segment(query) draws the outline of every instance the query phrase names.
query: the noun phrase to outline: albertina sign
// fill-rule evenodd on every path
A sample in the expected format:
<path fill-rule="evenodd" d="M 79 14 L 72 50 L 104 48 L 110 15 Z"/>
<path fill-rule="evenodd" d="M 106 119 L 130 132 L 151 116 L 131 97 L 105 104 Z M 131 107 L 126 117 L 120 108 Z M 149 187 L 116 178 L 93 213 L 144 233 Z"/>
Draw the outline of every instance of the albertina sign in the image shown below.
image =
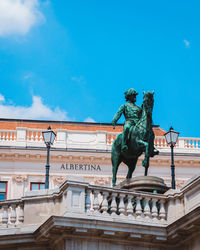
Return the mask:
<path fill-rule="evenodd" d="M 79 171 L 83 170 L 84 171 L 101 171 L 101 169 L 100 165 L 83 164 L 82 164 L 62 164 L 60 168 L 62 170 L 73 170 L 77 171 L 75 170 Z"/>

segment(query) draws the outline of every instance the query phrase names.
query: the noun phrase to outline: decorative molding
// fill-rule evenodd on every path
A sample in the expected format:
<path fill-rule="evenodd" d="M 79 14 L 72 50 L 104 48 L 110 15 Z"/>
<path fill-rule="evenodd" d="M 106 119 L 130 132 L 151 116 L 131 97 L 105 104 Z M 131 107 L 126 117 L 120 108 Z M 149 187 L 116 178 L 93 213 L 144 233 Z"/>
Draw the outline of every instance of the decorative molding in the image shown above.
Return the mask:
<path fill-rule="evenodd" d="M 65 180 L 65 177 L 63 176 L 54 176 L 53 179 L 54 183 L 58 184 L 62 184 Z"/>
<path fill-rule="evenodd" d="M 187 181 L 185 180 L 177 179 L 176 182 L 176 188 L 180 188 L 179 189 L 183 187 L 185 182 Z"/>
<path fill-rule="evenodd" d="M 28 176 L 22 175 L 16 175 L 12 177 L 12 181 L 18 183 L 22 183 L 26 182 L 28 178 L 26 177 Z"/>
<path fill-rule="evenodd" d="M 102 177 L 95 177 L 93 181 L 92 180 L 91 184 L 96 185 L 105 186 L 103 185 L 108 185 L 109 183 L 109 186 L 111 182 L 111 178 L 107 177 L 108 178 Z"/>

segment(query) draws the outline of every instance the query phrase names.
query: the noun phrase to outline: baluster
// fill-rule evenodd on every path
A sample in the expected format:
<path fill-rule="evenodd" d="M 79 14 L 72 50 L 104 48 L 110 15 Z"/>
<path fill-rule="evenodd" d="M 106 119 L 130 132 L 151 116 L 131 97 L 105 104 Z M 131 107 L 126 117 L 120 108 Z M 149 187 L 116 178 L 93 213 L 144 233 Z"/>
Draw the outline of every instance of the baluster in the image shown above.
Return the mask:
<path fill-rule="evenodd" d="M 103 197 L 102 208 L 101 208 L 103 212 L 102 214 L 104 215 L 108 215 L 107 210 L 108 212 L 108 199 L 107 201 L 109 193 L 105 191 L 103 193 Z"/>
<path fill-rule="evenodd" d="M 39 140 L 42 141 L 43 140 L 42 133 L 43 132 L 40 132 L 40 136 Z"/>
<path fill-rule="evenodd" d="M 31 141 L 33 141 L 34 137 L 34 131 L 31 131 Z"/>
<path fill-rule="evenodd" d="M 127 208 L 127 214 L 130 219 L 134 219 L 133 212 L 133 207 L 132 202 L 133 196 L 132 195 L 128 195 L 127 197 L 128 201 Z"/>
<path fill-rule="evenodd" d="M 24 221 L 24 208 L 23 204 L 20 204 L 19 207 L 18 220 L 21 225 Z"/>
<path fill-rule="evenodd" d="M 136 199 L 136 207 L 135 211 L 136 217 L 137 219 L 141 219 L 142 211 L 141 202 L 140 202 L 142 199 L 142 197 L 138 197 L 134 198 Z"/>
<path fill-rule="evenodd" d="M 4 205 L 2 206 L 3 208 L 2 223 L 2 227 L 7 227 L 8 223 L 8 205 Z"/>
<path fill-rule="evenodd" d="M 165 149 L 165 138 L 162 139 L 163 146 Z"/>
<path fill-rule="evenodd" d="M 5 140 L 5 132 L 3 132 L 2 140 Z"/>
<path fill-rule="evenodd" d="M 13 140 L 16 141 L 16 132 L 14 132 L 14 136 Z"/>
<path fill-rule="evenodd" d="M 153 198 L 152 201 L 152 212 L 151 210 L 152 214 L 152 217 L 154 221 L 157 221 L 158 217 L 158 211 L 156 203 L 157 203 L 158 199 Z"/>
<path fill-rule="evenodd" d="M 6 141 L 9 141 L 9 131 L 7 131 L 6 134 Z"/>
<path fill-rule="evenodd" d="M 109 133 L 108 138 L 108 144 L 111 145 L 111 135 Z"/>
<path fill-rule="evenodd" d="M 112 133 L 111 135 L 111 144 L 113 144 L 114 139 L 114 135 Z"/>
<path fill-rule="evenodd" d="M 11 224 L 15 224 L 16 220 L 16 204 L 12 204 L 11 207 L 10 220 Z"/>
<path fill-rule="evenodd" d="M 94 190 L 94 203 L 93 204 L 94 214 L 98 215 L 99 213 L 99 201 L 98 197 L 99 191 L 98 190 Z"/>
<path fill-rule="evenodd" d="M 168 145 L 165 139 L 164 140 L 164 147 L 167 148 L 168 146 Z"/>
<path fill-rule="evenodd" d="M 111 204 L 111 210 L 110 208 L 111 212 L 111 216 L 115 216 L 114 217 L 118 215 L 116 214 L 117 210 L 117 205 L 116 201 L 117 193 L 112 193 L 111 195 L 112 199 Z"/>
<path fill-rule="evenodd" d="M 161 138 L 161 148 L 163 148 L 163 140 L 165 139 Z"/>
<path fill-rule="evenodd" d="M 155 137 L 154 141 L 154 145 L 157 146 L 157 138 Z"/>
<path fill-rule="evenodd" d="M 8 133 L 8 140 L 11 141 L 12 139 L 12 132 L 10 130 Z"/>
<path fill-rule="evenodd" d="M 14 139 L 14 132 L 12 130 L 10 140 L 13 141 Z"/>
<path fill-rule="evenodd" d="M 89 214 L 90 214 L 91 204 L 90 193 L 91 195 L 91 190 L 88 189 L 86 193 L 86 213 Z"/>
<path fill-rule="evenodd" d="M 121 217 L 124 217 L 125 215 L 125 208 L 124 199 L 126 195 L 124 194 L 119 194 L 120 201 L 119 204 L 119 212 Z"/>
<path fill-rule="evenodd" d="M 27 132 L 27 141 L 31 140 L 29 138 L 29 129 Z"/>
<path fill-rule="evenodd" d="M 166 219 L 166 214 L 165 205 L 164 207 L 165 200 L 160 200 L 160 208 L 159 217 L 160 217 L 162 222 L 164 222 Z"/>
<path fill-rule="evenodd" d="M 38 141 L 38 131 L 36 131 L 35 134 L 35 141 Z"/>
<path fill-rule="evenodd" d="M 187 142 L 188 141 L 184 140 L 184 148 L 187 148 Z"/>
<path fill-rule="evenodd" d="M 144 211 L 145 219 L 149 220 L 151 215 L 149 202 L 150 200 L 150 198 L 146 197 L 144 200 Z"/>

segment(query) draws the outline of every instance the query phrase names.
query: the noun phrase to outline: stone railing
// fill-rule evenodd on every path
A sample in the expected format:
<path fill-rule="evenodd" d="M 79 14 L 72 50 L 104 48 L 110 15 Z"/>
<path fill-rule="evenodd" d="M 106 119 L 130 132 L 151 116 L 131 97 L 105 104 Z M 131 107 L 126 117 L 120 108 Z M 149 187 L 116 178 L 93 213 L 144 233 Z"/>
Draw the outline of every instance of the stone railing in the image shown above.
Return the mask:
<path fill-rule="evenodd" d="M 23 225 L 24 219 L 24 208 L 23 201 L 20 199 L 16 200 L 0 201 L 0 228 L 14 227 L 18 227 L 22 225 Z"/>
<path fill-rule="evenodd" d="M 53 147 L 58 148 L 80 149 L 97 150 L 105 150 L 110 151 L 114 140 L 120 134 L 115 132 L 97 131 L 81 131 L 65 130 L 61 130 L 57 129 L 55 131 L 57 135 L 54 143 Z M 37 147 L 45 147 L 42 136 L 42 129 L 34 129 L 24 128 L 20 127 L 15 130 L 0 130 L 0 146 L 4 146 Z M 180 137 L 175 147 L 175 152 L 185 152 L 200 153 L 200 138 Z M 155 146 L 162 152 L 169 152 L 170 148 L 167 144 L 164 136 L 155 136 Z"/>
<path fill-rule="evenodd" d="M 131 191 L 119 189 L 91 185 L 83 182 L 70 180 L 65 181 L 59 188 L 52 190 L 45 190 L 31 191 L 27 192 L 25 196 L 17 200 L 0 201 L 0 235 L 3 229 L 4 229 L 34 226 L 35 229 L 52 216 L 52 215 L 73 218 L 80 218 L 84 219 L 106 221 L 135 224 L 139 224 L 152 226 L 152 225 L 161 227 L 169 225 L 183 216 L 200 207 L 200 176 L 196 176 L 180 190 L 169 190 L 164 194 L 159 194 L 135 191 Z"/>
<path fill-rule="evenodd" d="M 117 219 L 117 218 L 122 219 L 134 221 L 141 221 L 149 223 L 166 223 L 167 218 L 166 205 L 166 197 L 162 195 L 146 193 L 134 192 L 129 192 L 124 190 L 108 189 L 104 189 L 94 186 L 88 186 L 86 193 L 86 213 L 90 216 L 109 217 Z"/>
<path fill-rule="evenodd" d="M 187 149 L 195 149 L 200 150 L 200 138 L 181 137 L 180 137 L 177 142 L 175 146 L 175 148 L 182 149 L 182 148 Z M 154 142 L 156 147 L 161 148 L 169 148 L 169 147 L 165 139 L 165 137 L 161 136 L 156 136 Z"/>

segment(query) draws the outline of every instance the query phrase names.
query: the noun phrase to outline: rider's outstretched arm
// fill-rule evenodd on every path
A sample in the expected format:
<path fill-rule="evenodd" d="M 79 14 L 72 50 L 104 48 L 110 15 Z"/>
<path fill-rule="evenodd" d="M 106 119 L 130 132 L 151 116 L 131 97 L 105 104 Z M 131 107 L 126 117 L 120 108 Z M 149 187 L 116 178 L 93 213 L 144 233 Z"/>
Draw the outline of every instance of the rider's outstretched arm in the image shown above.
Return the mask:
<path fill-rule="evenodd" d="M 121 116 L 124 111 L 124 105 L 125 104 L 121 105 L 119 109 L 115 115 L 112 121 L 113 126 L 115 126 L 117 122 Z"/>

